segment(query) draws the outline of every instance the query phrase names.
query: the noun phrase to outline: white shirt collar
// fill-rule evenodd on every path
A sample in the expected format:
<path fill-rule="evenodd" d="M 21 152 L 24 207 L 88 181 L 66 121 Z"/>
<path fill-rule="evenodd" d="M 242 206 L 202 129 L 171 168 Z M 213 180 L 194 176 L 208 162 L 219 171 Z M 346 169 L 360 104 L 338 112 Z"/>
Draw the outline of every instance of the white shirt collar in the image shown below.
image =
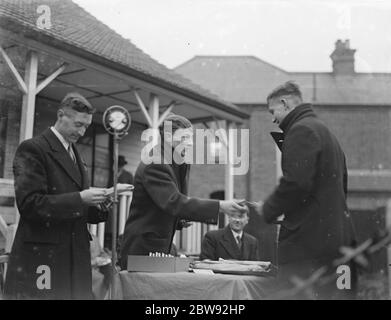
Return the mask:
<path fill-rule="evenodd" d="M 238 235 L 240 238 L 241 239 L 242 239 L 243 233 L 243 231 L 237 232 L 232 229 L 231 230 L 236 241 Z"/>
<path fill-rule="evenodd" d="M 66 151 L 68 151 L 69 143 L 70 142 L 67 142 L 61 134 L 56 130 L 54 126 L 49 127 L 56 136 L 64 147 Z"/>

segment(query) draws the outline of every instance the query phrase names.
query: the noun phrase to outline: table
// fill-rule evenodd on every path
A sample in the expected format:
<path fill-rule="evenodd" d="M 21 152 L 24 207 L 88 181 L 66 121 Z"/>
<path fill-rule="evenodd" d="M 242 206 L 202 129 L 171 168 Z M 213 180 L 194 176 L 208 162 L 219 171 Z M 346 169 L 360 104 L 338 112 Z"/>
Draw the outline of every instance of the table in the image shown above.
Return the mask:
<path fill-rule="evenodd" d="M 267 298 L 277 291 L 276 279 L 256 276 L 231 275 L 225 274 L 197 274 L 189 272 L 171 273 L 157 273 L 135 272 L 122 271 L 116 275 L 116 288 L 115 299 L 126 300 L 228 300 L 258 300 Z"/>

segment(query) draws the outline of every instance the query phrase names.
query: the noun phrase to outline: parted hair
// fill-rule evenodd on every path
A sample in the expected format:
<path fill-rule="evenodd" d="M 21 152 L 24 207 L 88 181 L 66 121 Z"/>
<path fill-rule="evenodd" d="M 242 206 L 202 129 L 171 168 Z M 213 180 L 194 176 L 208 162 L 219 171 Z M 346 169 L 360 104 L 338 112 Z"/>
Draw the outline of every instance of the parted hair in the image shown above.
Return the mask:
<path fill-rule="evenodd" d="M 178 129 L 182 129 L 191 128 L 192 126 L 191 122 L 186 118 L 182 116 L 173 113 L 169 113 L 163 122 L 160 128 L 162 131 L 164 127 L 164 123 L 170 121 L 172 124 L 172 128 L 174 131 Z"/>
<path fill-rule="evenodd" d="M 61 102 L 59 106 L 59 109 L 64 109 L 69 108 L 78 112 L 84 113 L 91 114 L 95 113 L 96 109 L 89 103 L 87 99 L 77 92 L 71 92 L 66 95 Z"/>
<path fill-rule="evenodd" d="M 270 101 L 270 100 L 284 96 L 291 95 L 298 97 L 302 100 L 302 95 L 301 91 L 299 87 L 295 82 L 291 81 L 288 81 L 274 89 L 267 97 L 267 103 L 271 102 Z"/>

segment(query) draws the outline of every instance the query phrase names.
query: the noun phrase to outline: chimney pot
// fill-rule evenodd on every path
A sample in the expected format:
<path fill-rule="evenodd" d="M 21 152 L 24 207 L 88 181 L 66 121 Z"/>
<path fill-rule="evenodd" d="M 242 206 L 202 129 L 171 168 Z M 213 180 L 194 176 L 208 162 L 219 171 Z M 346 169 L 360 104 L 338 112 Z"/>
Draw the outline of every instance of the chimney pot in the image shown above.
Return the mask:
<path fill-rule="evenodd" d="M 335 44 L 335 48 L 330 57 L 332 59 L 333 73 L 337 75 L 345 74 L 352 74 L 355 72 L 354 68 L 354 64 L 355 60 L 354 59 L 355 49 L 350 49 L 350 40 L 346 39 L 345 41 L 338 39 Z"/>

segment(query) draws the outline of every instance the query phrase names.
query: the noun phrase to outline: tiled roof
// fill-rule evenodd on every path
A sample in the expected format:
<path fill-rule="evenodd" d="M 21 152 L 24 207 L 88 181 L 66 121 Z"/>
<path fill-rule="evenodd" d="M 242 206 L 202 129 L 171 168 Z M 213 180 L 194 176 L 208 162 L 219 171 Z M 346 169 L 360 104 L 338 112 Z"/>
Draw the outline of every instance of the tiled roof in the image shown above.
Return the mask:
<path fill-rule="evenodd" d="M 177 72 L 217 94 L 227 101 L 238 104 L 265 104 L 267 96 L 274 88 L 285 81 L 292 80 L 299 84 L 303 92 L 304 98 L 308 101 L 321 104 L 349 105 L 353 104 L 376 105 L 391 105 L 391 73 L 355 73 L 351 75 L 336 75 L 332 73 L 306 72 L 287 72 L 256 57 L 250 56 L 197 56 L 175 68 Z"/>
<path fill-rule="evenodd" d="M 91 58 L 97 57 L 105 59 L 111 63 L 115 63 L 120 67 L 124 67 L 123 71 L 132 71 L 132 75 L 139 75 L 143 79 L 148 80 L 165 88 L 187 96 L 195 100 L 212 105 L 243 118 L 248 116 L 235 106 L 223 100 L 161 64 L 149 56 L 129 41 L 98 20 L 79 6 L 70 0 L 0 0 L 0 25 L 4 28 L 21 30 L 30 37 L 34 37 L 41 41 L 53 44 L 52 38 L 56 41 L 91 54 Z M 39 29 L 36 23 L 40 14 L 36 12 L 39 5 L 48 5 L 51 10 L 51 19 L 52 27 L 48 29 Z"/>

